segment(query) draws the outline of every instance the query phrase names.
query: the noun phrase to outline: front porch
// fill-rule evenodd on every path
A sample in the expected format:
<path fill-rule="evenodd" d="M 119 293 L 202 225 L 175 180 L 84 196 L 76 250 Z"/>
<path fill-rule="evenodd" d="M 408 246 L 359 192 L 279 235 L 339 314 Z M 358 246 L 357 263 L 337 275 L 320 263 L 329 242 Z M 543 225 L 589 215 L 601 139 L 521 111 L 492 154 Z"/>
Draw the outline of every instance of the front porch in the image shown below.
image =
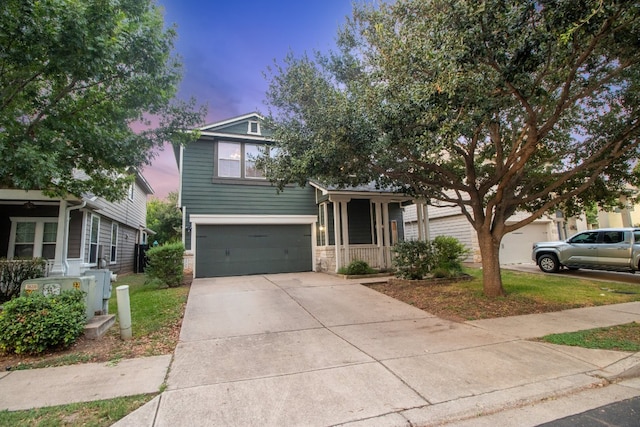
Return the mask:
<path fill-rule="evenodd" d="M 371 267 L 377 269 L 390 269 L 392 265 L 392 247 L 399 241 L 404 240 L 403 217 L 402 204 L 412 201 L 411 197 L 391 191 L 378 189 L 371 185 L 345 189 L 337 189 L 315 183 L 311 183 L 316 189 L 316 201 L 318 205 L 318 218 L 314 261 L 316 271 L 336 272 L 356 260 L 365 261 Z M 421 230 L 426 229 L 426 221 L 421 223 Z"/>
<path fill-rule="evenodd" d="M 378 247 L 374 245 L 351 245 L 348 249 L 343 247 L 339 248 L 339 257 L 343 263 L 337 268 L 336 259 L 336 247 L 334 245 L 330 246 L 316 247 L 316 258 L 318 262 L 318 271 L 324 271 L 337 272 L 341 267 L 346 265 L 355 260 L 365 261 L 371 267 L 375 269 L 386 269 L 391 267 L 391 246 L 386 246 Z"/>

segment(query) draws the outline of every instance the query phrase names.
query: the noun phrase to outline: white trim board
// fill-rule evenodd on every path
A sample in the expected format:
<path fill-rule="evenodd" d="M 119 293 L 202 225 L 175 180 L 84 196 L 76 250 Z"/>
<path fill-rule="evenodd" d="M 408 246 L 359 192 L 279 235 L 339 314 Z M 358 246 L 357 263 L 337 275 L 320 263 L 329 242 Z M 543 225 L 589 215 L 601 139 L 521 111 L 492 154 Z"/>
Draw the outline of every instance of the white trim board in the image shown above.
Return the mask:
<path fill-rule="evenodd" d="M 243 225 L 256 224 L 271 225 L 304 224 L 314 224 L 317 220 L 317 215 L 214 215 L 192 214 L 189 218 L 191 223 L 197 225 Z"/>

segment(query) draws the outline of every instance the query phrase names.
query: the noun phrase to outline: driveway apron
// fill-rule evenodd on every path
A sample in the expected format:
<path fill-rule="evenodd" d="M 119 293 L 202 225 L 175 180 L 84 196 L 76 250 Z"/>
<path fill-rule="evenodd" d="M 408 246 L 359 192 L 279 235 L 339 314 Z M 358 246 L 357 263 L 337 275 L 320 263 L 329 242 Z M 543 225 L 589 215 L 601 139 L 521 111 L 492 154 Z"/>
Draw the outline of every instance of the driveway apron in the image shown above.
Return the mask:
<path fill-rule="evenodd" d="M 545 384 L 555 390 L 584 387 L 594 381 L 588 373 L 599 367 L 570 353 L 552 350 L 548 345 L 522 340 L 504 333 L 495 333 L 475 325 L 449 322 L 351 281 L 316 272 L 193 280 L 180 337 L 167 381 L 167 389 L 156 402 L 158 410 L 149 425 L 230 426 L 327 426 L 340 424 L 392 426 L 437 419 L 439 410 L 454 401 L 465 402 L 470 413 L 490 404 L 498 393 L 502 399 L 522 399 L 545 393 Z"/>

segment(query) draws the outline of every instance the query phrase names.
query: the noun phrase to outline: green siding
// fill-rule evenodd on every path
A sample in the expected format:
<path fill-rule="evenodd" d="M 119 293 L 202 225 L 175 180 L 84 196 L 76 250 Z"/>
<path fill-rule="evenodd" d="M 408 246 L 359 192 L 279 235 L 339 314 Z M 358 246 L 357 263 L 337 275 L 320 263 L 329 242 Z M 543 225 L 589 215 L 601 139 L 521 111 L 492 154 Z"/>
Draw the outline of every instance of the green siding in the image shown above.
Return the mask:
<path fill-rule="evenodd" d="M 216 129 L 216 131 L 227 133 L 246 135 L 247 134 L 248 126 L 248 121 L 245 121 L 226 126 L 219 129 Z"/>
<path fill-rule="evenodd" d="M 247 119 L 233 123 L 230 123 L 224 126 L 216 126 L 206 130 L 212 132 L 218 132 L 231 134 L 238 135 L 246 135 L 268 137 L 274 133 L 272 131 L 264 127 L 263 122 L 256 117 L 252 117 Z M 251 121 L 256 121 L 260 122 L 260 131 L 261 131 L 259 135 L 253 134 L 248 134 L 249 125 L 247 124 Z"/>
<path fill-rule="evenodd" d="M 187 207 L 187 214 L 235 214 L 242 215 L 246 214 L 261 215 L 317 215 L 313 188 L 288 187 L 278 194 L 277 189 L 264 181 L 257 185 L 248 180 L 244 180 L 240 183 L 232 180 L 228 183 L 214 182 L 214 141 L 201 140 L 185 147 L 184 152 L 182 187 L 182 204 Z"/>
<path fill-rule="evenodd" d="M 373 208 L 368 199 L 352 199 L 347 205 L 349 221 L 349 238 L 350 244 L 371 244 L 371 217 Z M 402 240 L 404 235 L 402 209 L 400 203 L 391 203 L 389 206 L 389 221 L 395 220 L 397 223 L 399 240 Z M 333 215 L 333 203 L 328 203 L 328 214 L 327 225 L 329 233 L 329 245 L 335 245 Z M 391 224 L 389 224 L 389 230 L 391 234 Z M 374 236 L 376 230 L 374 229 Z"/>
<path fill-rule="evenodd" d="M 347 213 L 349 224 L 348 230 L 349 234 L 349 244 L 372 244 L 371 215 L 371 204 L 369 199 L 352 199 L 347 205 Z"/>

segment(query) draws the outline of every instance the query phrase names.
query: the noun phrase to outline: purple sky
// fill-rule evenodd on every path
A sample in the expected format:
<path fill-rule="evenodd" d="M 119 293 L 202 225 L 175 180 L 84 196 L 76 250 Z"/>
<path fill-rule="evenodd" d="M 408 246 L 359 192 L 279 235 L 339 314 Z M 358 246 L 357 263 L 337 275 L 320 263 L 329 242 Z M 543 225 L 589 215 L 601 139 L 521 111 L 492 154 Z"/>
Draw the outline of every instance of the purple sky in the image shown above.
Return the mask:
<path fill-rule="evenodd" d="M 334 47 L 338 28 L 345 22 L 345 17 L 351 14 L 351 0 L 276 0 L 272 1 L 244 0 L 156 0 L 165 10 L 165 24 L 176 23 L 178 35 L 175 46 L 177 53 L 183 59 L 184 75 L 179 95 L 183 99 L 194 97 L 199 104 L 208 106 L 207 123 L 213 122 L 255 111 L 266 111 L 263 97 L 268 85 L 262 73 L 276 60 L 280 63 L 290 50 L 297 54 L 319 50 L 325 52 Z M 157 156 L 152 165 L 143 171 L 154 190 L 156 197 L 163 198 L 170 192 L 178 190 L 178 172 L 172 150 L 169 146 Z"/>

